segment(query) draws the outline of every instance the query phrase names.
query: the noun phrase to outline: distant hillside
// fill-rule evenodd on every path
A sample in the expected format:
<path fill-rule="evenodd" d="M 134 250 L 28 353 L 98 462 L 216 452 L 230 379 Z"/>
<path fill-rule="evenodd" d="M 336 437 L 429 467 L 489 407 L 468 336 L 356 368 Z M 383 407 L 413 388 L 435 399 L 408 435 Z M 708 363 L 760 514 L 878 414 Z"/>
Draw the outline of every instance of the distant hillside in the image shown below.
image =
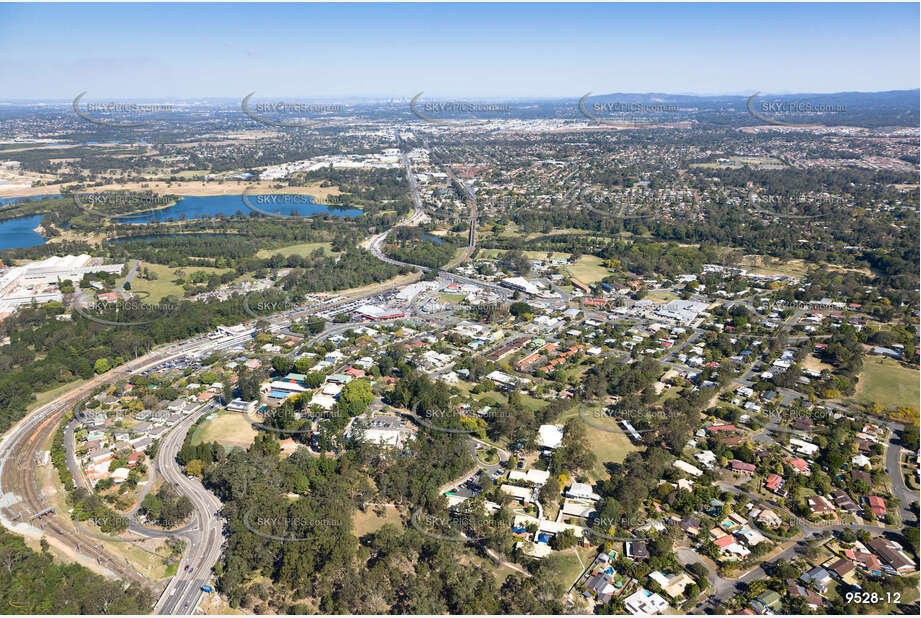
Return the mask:
<path fill-rule="evenodd" d="M 753 103 L 755 110 L 762 113 L 762 104 L 784 106 L 834 107 L 843 111 L 809 115 L 775 113 L 769 110 L 763 111 L 764 116 L 788 121 L 817 122 L 828 124 L 871 127 L 894 126 L 917 127 L 921 121 L 921 91 L 916 89 L 876 92 L 854 92 L 783 94 L 759 93 Z M 658 93 L 611 93 L 592 95 L 586 102 L 586 106 L 591 112 L 592 106 L 621 104 L 664 105 L 674 105 L 680 109 L 676 112 L 671 112 L 671 117 L 679 119 L 694 119 L 700 122 L 711 122 L 717 124 L 764 124 L 748 113 L 747 104 L 750 96 L 732 95 L 700 96 Z M 571 105 L 567 99 L 565 103 Z"/>

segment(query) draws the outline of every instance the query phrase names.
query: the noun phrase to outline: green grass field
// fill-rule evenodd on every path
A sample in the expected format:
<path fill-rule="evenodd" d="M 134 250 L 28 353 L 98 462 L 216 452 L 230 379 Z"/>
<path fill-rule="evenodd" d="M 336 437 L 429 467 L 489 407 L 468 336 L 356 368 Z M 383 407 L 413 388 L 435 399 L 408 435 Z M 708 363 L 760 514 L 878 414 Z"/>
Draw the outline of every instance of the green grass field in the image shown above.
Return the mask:
<path fill-rule="evenodd" d="M 180 298 L 184 295 L 183 287 L 173 282 L 178 278 L 177 271 L 182 271 L 188 278 L 193 272 L 218 273 L 223 273 L 231 270 L 227 268 L 195 267 L 186 267 L 172 268 L 166 265 L 146 263 L 145 261 L 131 282 L 131 291 L 144 291 L 150 293 L 150 297 L 143 302 L 153 302 L 158 301 L 170 295 L 174 295 Z M 140 270 L 146 269 L 156 274 L 158 278 L 154 280 L 146 280 L 141 277 Z"/>
<path fill-rule="evenodd" d="M 666 291 L 657 291 L 655 292 L 651 292 L 646 295 L 645 299 L 655 303 L 667 303 L 673 300 L 679 299 L 680 297 L 672 292 Z"/>
<path fill-rule="evenodd" d="M 613 272 L 602 265 L 602 259 L 596 256 L 588 255 L 583 255 L 573 263 L 565 267 L 571 275 L 584 283 L 589 284 L 594 283 L 601 280 Z"/>
<path fill-rule="evenodd" d="M 620 463 L 632 452 L 640 450 L 640 448 L 634 445 L 611 418 L 601 415 L 593 414 L 594 410 L 586 409 L 583 415 L 590 420 L 591 424 L 586 423 L 587 434 L 590 448 L 597 458 L 596 463 L 590 474 L 595 480 L 608 479 L 608 473 L 604 464 L 608 462 Z M 566 419 L 579 416 L 579 408 L 575 406 L 560 417 L 560 422 L 565 422 Z M 619 431 L 605 431 L 606 426 Z"/>
<path fill-rule="evenodd" d="M 234 413 L 219 413 L 217 417 L 209 421 L 204 422 L 195 430 L 190 443 L 195 445 L 205 442 L 218 442 L 225 445 L 247 447 L 253 442 L 257 433 L 250 423 L 240 414 Z"/>
<path fill-rule="evenodd" d="M 554 552 L 553 555 L 557 557 L 556 562 L 558 575 L 560 581 L 568 586 L 574 583 L 584 570 L 583 563 L 586 568 L 591 562 L 597 553 L 596 548 L 578 548 L 578 547 L 559 552 Z"/>
<path fill-rule="evenodd" d="M 384 516 L 380 517 L 375 513 L 373 508 L 369 507 L 365 512 L 358 510 L 355 511 L 352 518 L 353 522 L 355 535 L 360 538 L 366 534 L 376 531 L 388 523 L 395 525 L 398 528 L 404 528 L 402 518 L 400 513 L 396 508 L 390 507 L 384 507 Z"/>
<path fill-rule="evenodd" d="M 314 243 L 306 243 L 291 245 L 275 249 L 262 249 L 256 253 L 256 258 L 267 258 L 273 255 L 281 254 L 286 257 L 292 255 L 296 255 L 304 258 L 314 251 L 319 248 L 323 248 L 325 252 L 330 255 L 334 253 L 331 248 L 331 243 L 327 242 L 316 242 Z"/>
<path fill-rule="evenodd" d="M 441 303 L 458 304 L 465 298 L 465 294 L 453 294 L 450 293 L 446 294 L 442 294 L 439 299 Z"/>
<path fill-rule="evenodd" d="M 919 387 L 919 371 L 902 367 L 897 361 L 888 358 L 866 357 L 864 361 L 863 368 L 858 384 L 856 397 L 859 402 L 869 405 L 876 402 L 888 411 L 903 406 L 918 408 L 921 391 Z"/>

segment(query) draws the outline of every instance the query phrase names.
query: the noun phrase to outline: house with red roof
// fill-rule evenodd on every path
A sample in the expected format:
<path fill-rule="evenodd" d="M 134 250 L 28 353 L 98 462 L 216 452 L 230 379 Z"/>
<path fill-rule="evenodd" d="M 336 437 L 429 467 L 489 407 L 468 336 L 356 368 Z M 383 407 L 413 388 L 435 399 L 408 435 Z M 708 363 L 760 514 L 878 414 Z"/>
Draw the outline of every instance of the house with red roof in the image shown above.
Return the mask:
<path fill-rule="evenodd" d="M 809 463 L 805 460 L 801 458 L 792 458 L 788 460 L 789 465 L 794 469 L 794 471 L 800 474 L 809 476 L 810 472 L 810 468 Z"/>
<path fill-rule="evenodd" d="M 869 509 L 877 519 L 884 519 L 887 513 L 886 505 L 883 499 L 878 496 L 872 495 L 867 497 L 867 501 L 869 505 Z"/>
<path fill-rule="evenodd" d="M 878 576 L 882 574 L 882 567 L 877 557 L 870 553 L 858 550 L 846 549 L 844 552 L 845 557 L 853 561 L 859 566 L 871 574 Z"/>
<path fill-rule="evenodd" d="M 731 461 L 730 465 L 731 471 L 746 475 L 752 475 L 755 470 L 755 465 L 737 460 L 735 459 Z"/>
<path fill-rule="evenodd" d="M 773 493 L 780 496 L 784 496 L 786 493 L 783 489 L 784 481 L 783 477 L 772 473 L 767 478 L 764 483 L 764 487 Z"/>
<path fill-rule="evenodd" d="M 720 549 L 724 549 L 735 542 L 735 538 L 731 535 L 726 535 L 713 541 Z"/>

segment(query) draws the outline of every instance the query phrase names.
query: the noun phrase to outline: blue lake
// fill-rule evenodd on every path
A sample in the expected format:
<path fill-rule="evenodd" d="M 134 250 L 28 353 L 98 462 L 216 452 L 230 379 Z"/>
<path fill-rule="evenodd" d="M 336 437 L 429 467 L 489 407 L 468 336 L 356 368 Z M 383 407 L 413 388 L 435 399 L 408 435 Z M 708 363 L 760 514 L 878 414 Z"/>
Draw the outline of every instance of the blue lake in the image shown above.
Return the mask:
<path fill-rule="evenodd" d="M 186 196 L 176 204 L 164 209 L 142 213 L 126 217 L 119 217 L 117 221 L 123 223 L 144 223 L 220 216 L 235 216 L 238 212 L 248 217 L 253 211 L 244 202 L 241 195 L 222 195 L 220 196 Z M 312 196 L 304 195 L 257 195 L 253 194 L 246 197 L 249 202 L 256 209 L 281 215 L 289 215 L 293 213 L 300 216 L 309 216 L 327 214 L 335 216 L 344 216 L 353 217 L 362 215 L 362 211 L 357 209 L 339 209 L 315 203 Z"/>
<path fill-rule="evenodd" d="M 31 247 L 46 243 L 46 239 L 33 230 L 41 221 L 42 215 L 34 215 L 32 216 L 22 217 L 0 222 L 0 250 L 6 249 Z"/>
<path fill-rule="evenodd" d="M 186 196 L 176 204 L 162 210 L 150 211 L 116 219 L 121 223 L 143 223 L 185 220 L 222 215 L 235 216 L 239 210 L 245 217 L 253 213 L 243 201 L 241 195 L 225 195 L 221 196 Z M 311 195 L 248 195 L 247 199 L 252 206 L 261 210 L 282 215 L 296 214 L 302 216 L 325 215 L 355 217 L 363 213 L 358 209 L 340 209 L 315 203 Z M 47 240 L 32 230 L 40 224 L 41 214 L 0 221 L 0 249 L 23 248 L 44 244 Z M 0 198 L 0 208 L 21 201 L 28 198 Z M 56 198 L 60 195 L 35 196 L 35 198 Z"/>

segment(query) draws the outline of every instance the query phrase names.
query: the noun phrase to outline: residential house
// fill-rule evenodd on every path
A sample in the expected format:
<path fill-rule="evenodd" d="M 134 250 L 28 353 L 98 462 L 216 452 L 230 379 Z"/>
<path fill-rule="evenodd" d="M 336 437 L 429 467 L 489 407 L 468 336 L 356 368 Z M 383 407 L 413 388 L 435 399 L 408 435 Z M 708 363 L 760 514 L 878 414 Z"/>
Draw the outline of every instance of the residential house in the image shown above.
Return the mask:
<path fill-rule="evenodd" d="M 765 615 L 774 615 L 782 609 L 782 598 L 780 594 L 773 590 L 767 590 L 754 600 L 751 603 L 752 608 L 760 614 Z"/>
<path fill-rule="evenodd" d="M 643 588 L 639 588 L 636 592 L 624 599 L 624 605 L 629 612 L 634 615 L 654 615 L 659 614 L 669 608 L 668 602 L 658 594 L 649 591 Z"/>
<path fill-rule="evenodd" d="M 657 570 L 649 574 L 649 577 L 655 581 L 667 595 L 673 599 L 683 597 L 685 588 L 688 585 L 695 582 L 687 573 L 682 572 L 676 575 L 666 575 Z"/>
<path fill-rule="evenodd" d="M 650 555 L 645 541 L 630 541 L 625 543 L 625 555 L 635 560 L 643 560 L 648 559 Z"/>
<path fill-rule="evenodd" d="M 839 490 L 831 491 L 831 496 L 834 501 L 837 508 L 852 514 L 858 513 L 860 509 L 854 501 L 843 491 Z"/>
<path fill-rule="evenodd" d="M 574 482 L 565 493 L 566 497 L 582 500 L 596 501 L 600 500 L 601 497 L 593 491 L 591 485 L 583 483 Z M 545 483 L 541 483 L 542 486 Z"/>
<path fill-rule="evenodd" d="M 706 450 L 695 454 L 694 456 L 704 467 L 708 469 L 712 469 L 716 463 L 717 459 L 716 455 L 710 450 Z"/>
<path fill-rule="evenodd" d="M 187 414 L 196 409 L 198 405 L 186 399 L 178 399 L 171 402 L 167 405 L 168 412 Z"/>
<path fill-rule="evenodd" d="M 748 476 L 752 475 L 755 470 L 755 465 L 737 460 L 735 459 L 730 462 L 730 468 L 733 472 Z"/>
<path fill-rule="evenodd" d="M 691 536 L 697 536 L 700 532 L 700 522 L 697 520 L 689 517 L 685 517 L 680 520 L 678 525 L 685 533 Z"/>
<path fill-rule="evenodd" d="M 131 430 L 132 433 L 139 436 L 145 436 L 149 431 L 153 429 L 153 424 L 149 422 L 141 422 L 134 426 Z"/>
<path fill-rule="evenodd" d="M 870 540 L 867 545 L 879 558 L 884 570 L 888 573 L 895 575 L 913 571 L 917 568 L 914 563 L 903 550 L 902 546 L 898 543 L 881 536 L 877 536 Z"/>
<path fill-rule="evenodd" d="M 821 596 L 796 582 L 797 581 L 789 578 L 786 582 L 788 596 L 792 598 L 802 598 L 812 611 L 816 611 L 825 604 Z"/>
<path fill-rule="evenodd" d="M 731 424 L 722 424 L 718 425 L 712 425 L 704 428 L 711 435 L 715 435 L 721 432 L 733 432 L 738 431 L 737 427 Z"/>
<path fill-rule="evenodd" d="M 583 588 L 601 604 L 607 603 L 616 590 L 608 574 L 603 571 L 589 577 L 583 585 Z"/>
<path fill-rule="evenodd" d="M 821 496 L 816 495 L 808 498 L 807 503 L 813 514 L 823 516 L 835 513 L 835 509 L 828 501 L 828 500 Z"/>
<path fill-rule="evenodd" d="M 863 550 L 863 549 L 844 550 L 844 556 L 852 561 L 870 574 L 878 576 L 882 575 L 882 567 L 878 558 L 873 554 Z"/>
<path fill-rule="evenodd" d="M 843 582 L 849 575 L 855 571 L 856 565 L 851 560 L 841 557 L 827 565 L 827 569 L 840 580 Z"/>
<path fill-rule="evenodd" d="M 767 540 L 767 538 L 759 532 L 749 527 L 745 527 L 733 533 L 736 537 L 745 540 L 748 547 L 753 547 Z"/>
<path fill-rule="evenodd" d="M 153 443 L 153 439 L 147 436 L 130 441 L 130 442 L 135 450 L 141 452 L 145 450 Z"/>
<path fill-rule="evenodd" d="M 730 558 L 734 559 L 739 558 L 744 558 L 750 554 L 749 550 L 736 541 L 735 537 L 731 535 L 726 535 L 715 540 L 714 542 L 720 550 L 720 555 L 726 558 Z"/>
<path fill-rule="evenodd" d="M 789 441 L 792 449 L 793 449 L 798 453 L 809 457 L 813 457 L 817 453 L 819 449 L 818 445 L 801 440 L 797 438 L 791 438 Z"/>
<path fill-rule="evenodd" d="M 826 592 L 828 585 L 833 582 L 832 574 L 823 567 L 817 566 L 799 576 L 800 581 L 807 585 L 811 585 L 820 592 Z"/>
<path fill-rule="evenodd" d="M 886 506 L 884 501 L 880 496 L 870 495 L 867 499 L 868 506 L 870 511 L 876 519 L 880 520 L 885 519 L 887 512 Z"/>
<path fill-rule="evenodd" d="M 787 493 L 783 489 L 784 481 L 783 477 L 773 473 L 767 476 L 767 478 L 764 483 L 764 487 L 773 493 L 782 497 Z"/>
<path fill-rule="evenodd" d="M 770 509 L 764 509 L 756 512 L 752 511 L 752 515 L 758 523 L 771 528 L 775 528 L 780 527 L 783 523 L 782 518 Z"/>
<path fill-rule="evenodd" d="M 802 458 L 792 458 L 788 460 L 789 464 L 793 469 L 796 473 L 806 476 L 810 475 L 810 464 Z"/>
<path fill-rule="evenodd" d="M 676 460 L 673 462 L 673 466 L 695 477 L 703 475 L 703 471 L 688 463 L 681 460 Z"/>

